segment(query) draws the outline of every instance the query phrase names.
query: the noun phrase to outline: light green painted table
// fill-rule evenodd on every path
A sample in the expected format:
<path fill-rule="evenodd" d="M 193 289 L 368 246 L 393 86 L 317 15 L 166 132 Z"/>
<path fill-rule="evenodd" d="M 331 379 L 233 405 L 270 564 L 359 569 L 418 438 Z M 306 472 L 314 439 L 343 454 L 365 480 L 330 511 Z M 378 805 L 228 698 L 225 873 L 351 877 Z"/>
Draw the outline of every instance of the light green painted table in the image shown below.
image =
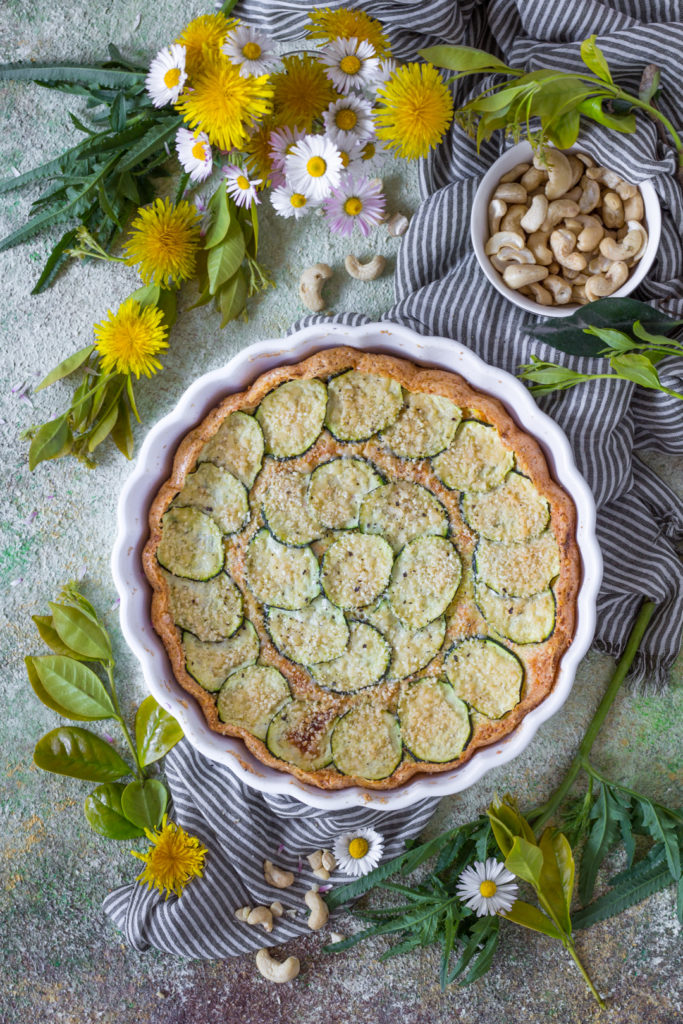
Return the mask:
<path fill-rule="evenodd" d="M 43 297 L 28 296 L 49 247 L 42 237 L 0 257 L 0 335 L 3 354 L 0 379 L 3 508 L 0 545 L 1 625 L 0 752 L 4 775 L 0 800 L 0 1021 L 21 1024 L 136 1024 L 292 1021 L 302 1024 L 483 1022 L 494 1024 L 602 1021 L 617 1024 L 674 1024 L 683 1015 L 682 961 L 672 889 L 579 936 L 577 945 L 611 1007 L 600 1016 L 570 962 L 547 940 L 508 926 L 492 971 L 474 987 L 439 992 L 436 949 L 380 963 L 381 940 L 339 957 L 323 956 L 320 936 L 295 944 L 304 968 L 296 984 L 276 989 L 257 975 L 251 958 L 215 963 L 176 960 L 154 952 L 141 955 L 128 949 L 100 911 L 102 896 L 138 873 L 127 844 L 99 839 L 81 815 L 87 784 L 41 773 L 31 763 L 36 738 L 56 724 L 55 717 L 33 697 L 23 667 L 24 654 L 41 652 L 30 616 L 44 611 L 64 580 L 84 576 L 84 589 L 105 615 L 114 637 L 123 702 L 129 707 L 145 695 L 141 672 L 119 636 L 109 556 L 114 533 L 117 496 L 131 466 L 107 448 L 95 473 L 70 461 L 44 465 L 30 475 L 19 430 L 58 413 L 69 394 L 64 385 L 22 400 L 16 386 L 34 383 L 64 355 L 89 342 L 93 324 L 137 286 L 133 270 L 100 264 L 71 266 Z M 260 338 L 280 336 L 301 313 L 296 287 L 301 268 L 323 259 L 336 269 L 326 293 L 334 310 L 359 310 L 376 318 L 390 305 L 396 241 L 380 229 L 369 244 L 353 245 L 362 258 L 380 250 L 389 258 L 386 277 L 367 285 L 349 279 L 342 264 L 351 244 L 332 240 L 318 220 L 295 226 L 263 214 L 264 249 L 278 285 L 250 307 L 250 319 L 220 331 L 217 316 L 206 309 L 188 311 L 193 296 L 186 294 L 162 375 L 139 389 L 141 416 L 147 426 L 170 410 L 193 378 L 224 363 L 243 346 Z M 4 0 L 0 17 L 0 60 L 101 59 L 112 39 L 126 52 L 153 53 L 203 8 L 199 2 L 122 0 L 105 5 L 85 0 Z M 679 660 L 671 689 L 663 695 L 621 694 L 594 755 L 605 772 L 664 801 L 680 802 L 683 659 Z M 495 791 L 513 790 L 523 803 L 542 800 L 560 780 L 612 670 L 610 659 L 591 654 L 583 664 L 569 702 L 515 762 L 491 773 L 469 792 L 443 800 L 429 833 L 481 812 Z M 78 102 L 35 86 L 0 86 L 0 178 L 54 156 L 73 139 L 66 111 Z M 391 161 L 383 171 L 391 208 L 413 212 L 417 204 L 416 173 Z M 3 235 L 24 221 L 32 194 L 2 196 L 0 230 Z M 683 488 L 682 460 L 647 459 L 674 487 Z M 135 432 L 138 446 L 146 429 Z"/>

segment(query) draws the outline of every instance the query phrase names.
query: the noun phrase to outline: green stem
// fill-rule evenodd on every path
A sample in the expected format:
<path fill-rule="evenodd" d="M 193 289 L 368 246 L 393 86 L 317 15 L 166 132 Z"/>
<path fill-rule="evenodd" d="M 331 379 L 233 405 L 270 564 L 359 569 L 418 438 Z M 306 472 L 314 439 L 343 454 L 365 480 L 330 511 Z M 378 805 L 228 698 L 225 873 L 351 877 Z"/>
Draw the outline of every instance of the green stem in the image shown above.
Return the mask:
<path fill-rule="evenodd" d="M 109 681 L 112 700 L 116 712 L 115 717 L 119 724 L 123 732 L 128 747 L 133 757 L 135 764 L 135 773 L 140 781 L 144 782 L 146 778 L 146 774 L 139 760 L 138 754 L 126 724 L 123 718 L 117 696 L 113 675 L 113 661 L 104 665 Z"/>
<path fill-rule="evenodd" d="M 572 938 L 567 936 L 567 940 L 563 940 L 563 944 L 574 961 L 599 1006 L 604 1010 L 605 1004 L 602 998 L 599 994 L 592 980 L 583 966 L 576 951 Z"/>
<path fill-rule="evenodd" d="M 617 98 L 623 99 L 634 106 L 647 112 L 650 117 L 659 121 L 666 129 L 670 135 L 678 155 L 679 164 L 683 167 L 683 142 L 669 119 L 655 107 L 627 93 L 618 88 L 615 94 Z"/>
<path fill-rule="evenodd" d="M 82 404 L 87 399 L 91 397 L 114 377 L 117 374 L 108 374 L 100 379 L 100 380 L 93 388 L 89 389 L 83 397 L 77 401 L 73 403 L 68 411 L 72 412 Z"/>
<path fill-rule="evenodd" d="M 190 179 L 190 174 L 186 172 L 181 175 L 178 185 L 174 201 L 174 205 L 177 206 L 182 199 Z"/>
<path fill-rule="evenodd" d="M 656 607 L 653 601 L 645 600 L 641 606 L 621 657 L 606 690 L 564 779 L 545 804 L 533 814 L 535 831 L 539 834 L 565 799 L 579 772 L 583 769 L 593 744 L 631 666 Z"/>

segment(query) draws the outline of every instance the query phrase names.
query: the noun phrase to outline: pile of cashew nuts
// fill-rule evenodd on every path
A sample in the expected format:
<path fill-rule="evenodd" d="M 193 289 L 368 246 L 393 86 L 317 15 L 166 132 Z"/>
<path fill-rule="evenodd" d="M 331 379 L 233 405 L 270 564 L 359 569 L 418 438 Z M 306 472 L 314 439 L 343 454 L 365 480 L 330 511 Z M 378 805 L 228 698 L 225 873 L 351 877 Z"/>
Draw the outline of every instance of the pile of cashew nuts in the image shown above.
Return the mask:
<path fill-rule="evenodd" d="M 616 172 L 596 164 L 588 154 L 550 149 L 542 157 L 535 155 L 532 164 L 519 164 L 501 178 L 490 200 L 488 210 L 489 236 L 484 251 L 507 286 L 528 296 L 543 306 L 587 303 L 612 294 L 623 285 L 644 253 L 648 242 L 642 196 L 637 186 L 624 181 Z"/>

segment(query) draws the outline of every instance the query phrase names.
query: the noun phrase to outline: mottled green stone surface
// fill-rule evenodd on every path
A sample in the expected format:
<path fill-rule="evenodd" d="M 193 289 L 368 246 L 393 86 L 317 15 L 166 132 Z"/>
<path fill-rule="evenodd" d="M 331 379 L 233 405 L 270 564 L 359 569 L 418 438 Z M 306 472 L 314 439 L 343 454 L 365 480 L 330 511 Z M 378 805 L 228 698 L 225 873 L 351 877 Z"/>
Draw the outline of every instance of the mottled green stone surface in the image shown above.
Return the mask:
<path fill-rule="evenodd" d="M 23 669 L 23 655 L 42 652 L 29 616 L 43 612 L 65 579 L 84 576 L 86 593 L 105 611 L 115 644 L 122 700 L 129 707 L 145 695 L 140 670 L 120 638 L 109 562 L 118 493 L 131 467 L 107 447 L 95 473 L 71 461 L 43 465 L 31 476 L 19 430 L 58 413 L 70 394 L 66 384 L 23 400 L 13 388 L 34 383 L 61 357 L 90 341 L 92 326 L 137 286 L 134 271 L 115 265 L 71 266 L 41 298 L 28 296 L 49 245 L 40 237 L 0 257 L 0 381 L 3 508 L 0 526 L 1 629 L 0 750 L 3 779 L 0 801 L 0 1021 L 21 1024 L 192 1024 L 296 1022 L 300 1024 L 446 1024 L 537 1024 L 599 1021 L 612 1024 L 675 1024 L 683 1014 L 683 966 L 673 890 L 662 892 L 619 917 L 579 934 L 578 946 L 610 1008 L 600 1014 L 570 961 L 548 940 L 506 925 L 492 972 L 473 987 L 441 993 L 436 980 L 437 952 L 430 949 L 380 964 L 381 940 L 335 958 L 321 954 L 324 934 L 291 945 L 302 962 L 302 974 L 292 986 L 271 987 L 256 973 L 252 957 L 208 964 L 129 950 L 100 910 L 103 895 L 138 872 L 128 844 L 103 840 L 92 834 L 81 813 L 88 784 L 44 774 L 31 765 L 34 743 L 57 719 L 34 698 Z M 217 315 L 205 309 L 186 311 L 194 297 L 187 291 L 161 376 L 139 388 L 140 411 L 147 427 L 172 408 L 189 383 L 255 339 L 280 336 L 301 312 L 296 288 L 301 269 L 322 259 L 336 270 L 325 291 L 331 308 L 379 315 L 391 303 L 394 258 L 399 243 L 380 229 L 369 243 L 333 241 L 317 219 L 295 227 L 264 213 L 264 249 L 278 286 L 252 305 L 250 320 L 220 331 Z M 126 52 L 153 53 L 203 8 L 200 2 L 120 0 L 109 5 L 83 0 L 3 0 L 0 16 L 0 60 L 99 59 L 112 39 Z M 662 695 L 621 694 L 595 751 L 595 761 L 607 774 L 664 801 L 680 803 L 683 660 L 679 659 L 670 689 Z M 527 752 L 465 793 L 442 801 L 429 834 L 481 812 L 495 791 L 513 790 L 523 804 L 544 799 L 562 776 L 610 674 L 611 660 L 592 654 L 584 663 L 566 707 L 540 731 Z M 79 100 L 28 85 L 0 85 L 0 178 L 56 155 L 75 138 L 66 111 L 81 112 Z M 416 173 L 391 161 L 383 171 L 391 208 L 412 212 L 417 204 Z M 371 285 L 353 281 L 343 271 L 343 256 L 354 248 L 362 258 L 381 250 L 389 258 L 386 276 Z M 22 223 L 34 194 L 27 190 L 1 197 L 0 228 L 2 235 Z M 683 462 L 659 457 L 648 461 L 677 488 L 683 487 Z M 336 927 L 348 934 L 357 924 L 344 918 Z"/>

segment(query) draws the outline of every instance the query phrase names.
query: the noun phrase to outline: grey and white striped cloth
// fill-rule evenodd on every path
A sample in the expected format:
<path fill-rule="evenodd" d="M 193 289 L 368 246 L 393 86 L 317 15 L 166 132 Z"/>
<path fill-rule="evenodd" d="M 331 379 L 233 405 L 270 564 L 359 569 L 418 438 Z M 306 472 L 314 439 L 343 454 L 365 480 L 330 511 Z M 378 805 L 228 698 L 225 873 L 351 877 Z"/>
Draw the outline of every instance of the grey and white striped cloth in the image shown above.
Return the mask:
<path fill-rule="evenodd" d="M 245 927 L 232 917 L 237 906 L 272 902 L 273 890 L 263 884 L 262 859 L 275 859 L 298 874 L 294 886 L 281 894 L 282 902 L 296 910 L 313 878 L 307 869 L 298 873 L 298 854 L 331 844 L 337 834 L 355 827 L 375 826 L 386 836 L 386 857 L 402 852 L 404 840 L 418 834 L 434 810 L 435 801 L 425 801 L 405 811 L 390 813 L 360 809 L 331 815 L 286 798 L 266 797 L 243 786 L 226 767 L 210 762 L 183 741 L 165 759 L 173 800 L 173 819 L 201 839 L 209 849 L 204 877 L 190 884 L 181 899 L 164 899 L 134 883 L 108 896 L 103 908 L 137 950 L 153 946 L 182 956 L 219 958 L 282 942 L 307 932 L 304 915 L 284 917 L 270 936 Z M 619 654 L 643 595 L 660 604 L 633 672 L 634 682 L 661 687 L 679 648 L 683 611 L 683 570 L 674 545 L 683 538 L 683 502 L 634 455 L 634 449 L 683 454 L 683 402 L 630 384 L 601 381 L 544 399 L 542 405 L 568 433 L 579 467 L 595 493 L 605 573 L 599 601 L 596 646 L 612 654 Z M 492 49 L 515 66 L 580 69 L 580 41 L 595 32 L 618 82 L 636 92 L 644 64 L 655 61 L 663 70 L 661 108 L 680 130 L 683 107 L 683 0 L 489 0 L 366 0 L 362 7 L 388 27 L 396 56 L 413 60 L 417 49 L 440 41 Z M 453 337 L 490 362 L 512 372 L 532 354 L 590 372 L 598 371 L 599 361 L 566 357 L 528 335 L 535 316 L 512 307 L 487 281 L 476 262 L 469 241 L 469 213 L 480 177 L 507 144 L 497 136 L 476 153 L 474 143 L 455 126 L 444 143 L 421 167 L 422 203 L 401 245 L 396 274 L 396 301 L 383 319 L 406 324 L 419 333 Z M 634 181 L 651 178 L 662 202 L 663 228 L 658 260 L 636 295 L 683 319 L 683 193 L 674 179 L 675 155 L 658 141 L 655 125 L 640 117 L 635 136 L 613 135 L 596 126 L 587 127 L 581 141 Z M 281 39 L 300 36 L 305 6 L 297 0 L 242 0 L 236 13 Z M 660 376 L 671 389 L 683 389 L 681 361 L 660 364 Z M 456 102 L 465 102 L 471 81 L 459 82 Z M 325 7 L 360 6 L 347 0 L 326 0 Z M 342 322 L 363 323 L 363 315 L 347 314 Z M 311 316 L 294 327 L 318 320 Z"/>

